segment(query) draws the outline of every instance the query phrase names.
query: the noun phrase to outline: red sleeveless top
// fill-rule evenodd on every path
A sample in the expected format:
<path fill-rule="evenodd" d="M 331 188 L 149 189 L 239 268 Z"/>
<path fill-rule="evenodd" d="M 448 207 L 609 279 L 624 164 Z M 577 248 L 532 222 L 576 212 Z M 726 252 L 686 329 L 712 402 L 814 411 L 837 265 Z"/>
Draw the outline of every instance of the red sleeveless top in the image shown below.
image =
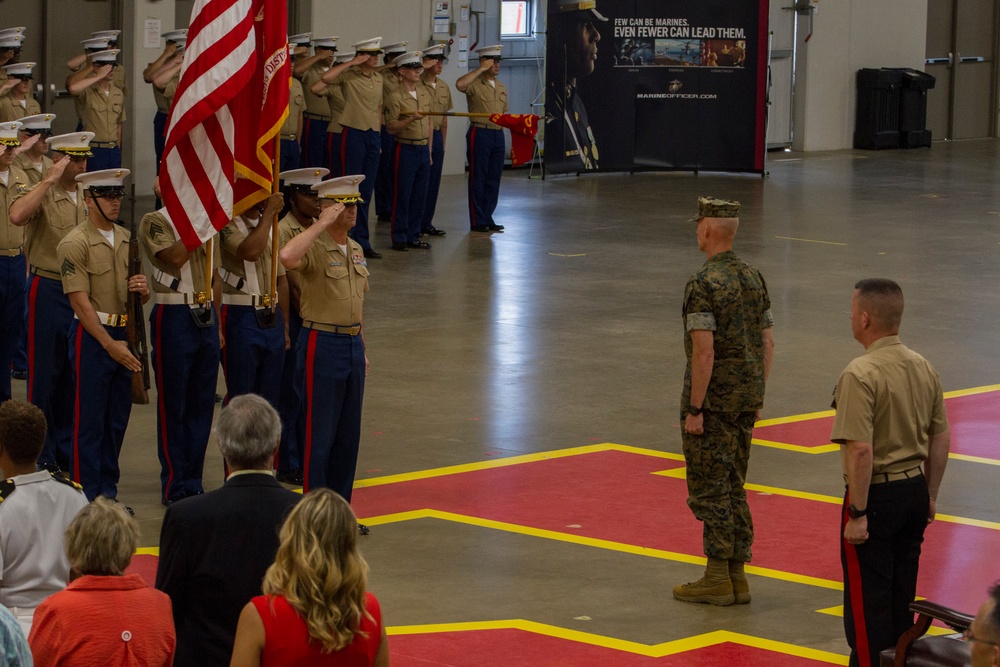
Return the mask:
<path fill-rule="evenodd" d="M 263 622 L 265 633 L 265 643 L 261 657 L 261 667 L 281 666 L 293 667 L 300 666 L 371 667 L 381 643 L 382 622 L 379 604 L 373 593 L 367 592 L 364 606 L 372 619 L 362 618 L 359 632 L 355 633 L 353 643 L 336 653 L 324 653 L 320 643 L 310 638 L 305 621 L 283 596 L 256 596 L 252 600 Z"/>

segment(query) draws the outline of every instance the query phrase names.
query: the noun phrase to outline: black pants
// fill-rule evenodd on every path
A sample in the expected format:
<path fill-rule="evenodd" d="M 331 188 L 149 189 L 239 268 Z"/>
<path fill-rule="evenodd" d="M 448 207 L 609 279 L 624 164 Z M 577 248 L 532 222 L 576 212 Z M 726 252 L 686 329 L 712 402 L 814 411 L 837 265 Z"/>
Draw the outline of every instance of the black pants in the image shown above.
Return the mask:
<path fill-rule="evenodd" d="M 848 544 L 843 539 L 843 528 L 848 519 L 846 509 L 851 499 L 845 497 L 841 528 L 841 555 L 844 577 L 844 620 L 846 636 L 851 649 L 850 666 L 855 667 L 878 667 L 880 650 L 894 646 L 901 635 L 913 625 L 913 615 L 908 608 L 915 596 L 920 552 L 929 508 L 929 495 L 924 476 L 872 485 L 869 491 L 867 510 L 869 539 L 861 545 Z"/>

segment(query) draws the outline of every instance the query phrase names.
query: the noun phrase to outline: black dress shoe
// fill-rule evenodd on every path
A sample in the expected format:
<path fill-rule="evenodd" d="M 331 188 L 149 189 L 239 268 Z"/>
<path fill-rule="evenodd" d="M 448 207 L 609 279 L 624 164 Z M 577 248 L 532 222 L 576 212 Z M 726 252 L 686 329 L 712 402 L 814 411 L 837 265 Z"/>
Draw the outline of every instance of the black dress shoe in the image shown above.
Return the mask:
<path fill-rule="evenodd" d="M 490 226 L 486 225 L 474 225 L 470 228 L 472 232 L 489 233 L 493 231 Z"/>
<path fill-rule="evenodd" d="M 11 370 L 11 378 L 18 380 L 26 380 L 28 376 L 28 370 Z"/>
<path fill-rule="evenodd" d="M 276 476 L 277 481 L 290 485 L 303 486 L 304 482 L 304 472 L 300 469 L 294 469 L 290 470 L 281 470 L 277 471 Z"/>
<path fill-rule="evenodd" d="M 432 227 L 424 231 L 421 233 L 431 236 L 445 236 L 447 231 Z"/>
<path fill-rule="evenodd" d="M 431 247 L 430 243 L 419 241 L 409 242 L 406 245 L 407 247 L 417 249 L 430 249 Z"/>
<path fill-rule="evenodd" d="M 367 525 L 359 523 L 358 522 L 358 527 L 360 535 L 369 535 L 370 533 L 370 529 Z"/>
<path fill-rule="evenodd" d="M 492 224 L 488 226 L 488 227 L 491 232 L 503 232 L 505 228 L 503 225 L 493 224 Z"/>
<path fill-rule="evenodd" d="M 378 252 L 371 248 L 368 248 L 363 250 L 364 257 L 370 259 L 382 259 L 382 254 Z"/>
<path fill-rule="evenodd" d="M 393 251 L 408 251 L 408 243 L 393 243 L 391 247 Z"/>

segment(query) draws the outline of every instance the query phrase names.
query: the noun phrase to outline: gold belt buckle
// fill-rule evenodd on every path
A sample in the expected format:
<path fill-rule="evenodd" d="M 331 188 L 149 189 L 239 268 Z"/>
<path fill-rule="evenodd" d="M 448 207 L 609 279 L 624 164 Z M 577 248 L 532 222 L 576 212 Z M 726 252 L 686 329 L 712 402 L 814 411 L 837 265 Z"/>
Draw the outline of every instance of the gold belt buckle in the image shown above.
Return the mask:
<path fill-rule="evenodd" d="M 272 301 L 271 294 L 269 293 L 261 296 L 262 303 L 265 307 L 269 307 L 272 305 Z"/>
<path fill-rule="evenodd" d="M 207 292 L 202 291 L 194 293 L 194 303 L 200 306 L 203 306 L 210 300 Z"/>

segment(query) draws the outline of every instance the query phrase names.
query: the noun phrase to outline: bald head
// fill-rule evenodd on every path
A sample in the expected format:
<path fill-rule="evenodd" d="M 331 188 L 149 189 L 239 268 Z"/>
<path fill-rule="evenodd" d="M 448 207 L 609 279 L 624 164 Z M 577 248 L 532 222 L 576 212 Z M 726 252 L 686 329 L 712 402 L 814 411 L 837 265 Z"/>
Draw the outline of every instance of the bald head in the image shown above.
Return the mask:
<path fill-rule="evenodd" d="M 858 305 L 861 311 L 868 313 L 875 328 L 881 333 L 894 335 L 898 333 L 904 308 L 904 302 L 902 290 L 898 284 L 891 280 L 878 278 L 862 279 L 856 283 Z"/>

